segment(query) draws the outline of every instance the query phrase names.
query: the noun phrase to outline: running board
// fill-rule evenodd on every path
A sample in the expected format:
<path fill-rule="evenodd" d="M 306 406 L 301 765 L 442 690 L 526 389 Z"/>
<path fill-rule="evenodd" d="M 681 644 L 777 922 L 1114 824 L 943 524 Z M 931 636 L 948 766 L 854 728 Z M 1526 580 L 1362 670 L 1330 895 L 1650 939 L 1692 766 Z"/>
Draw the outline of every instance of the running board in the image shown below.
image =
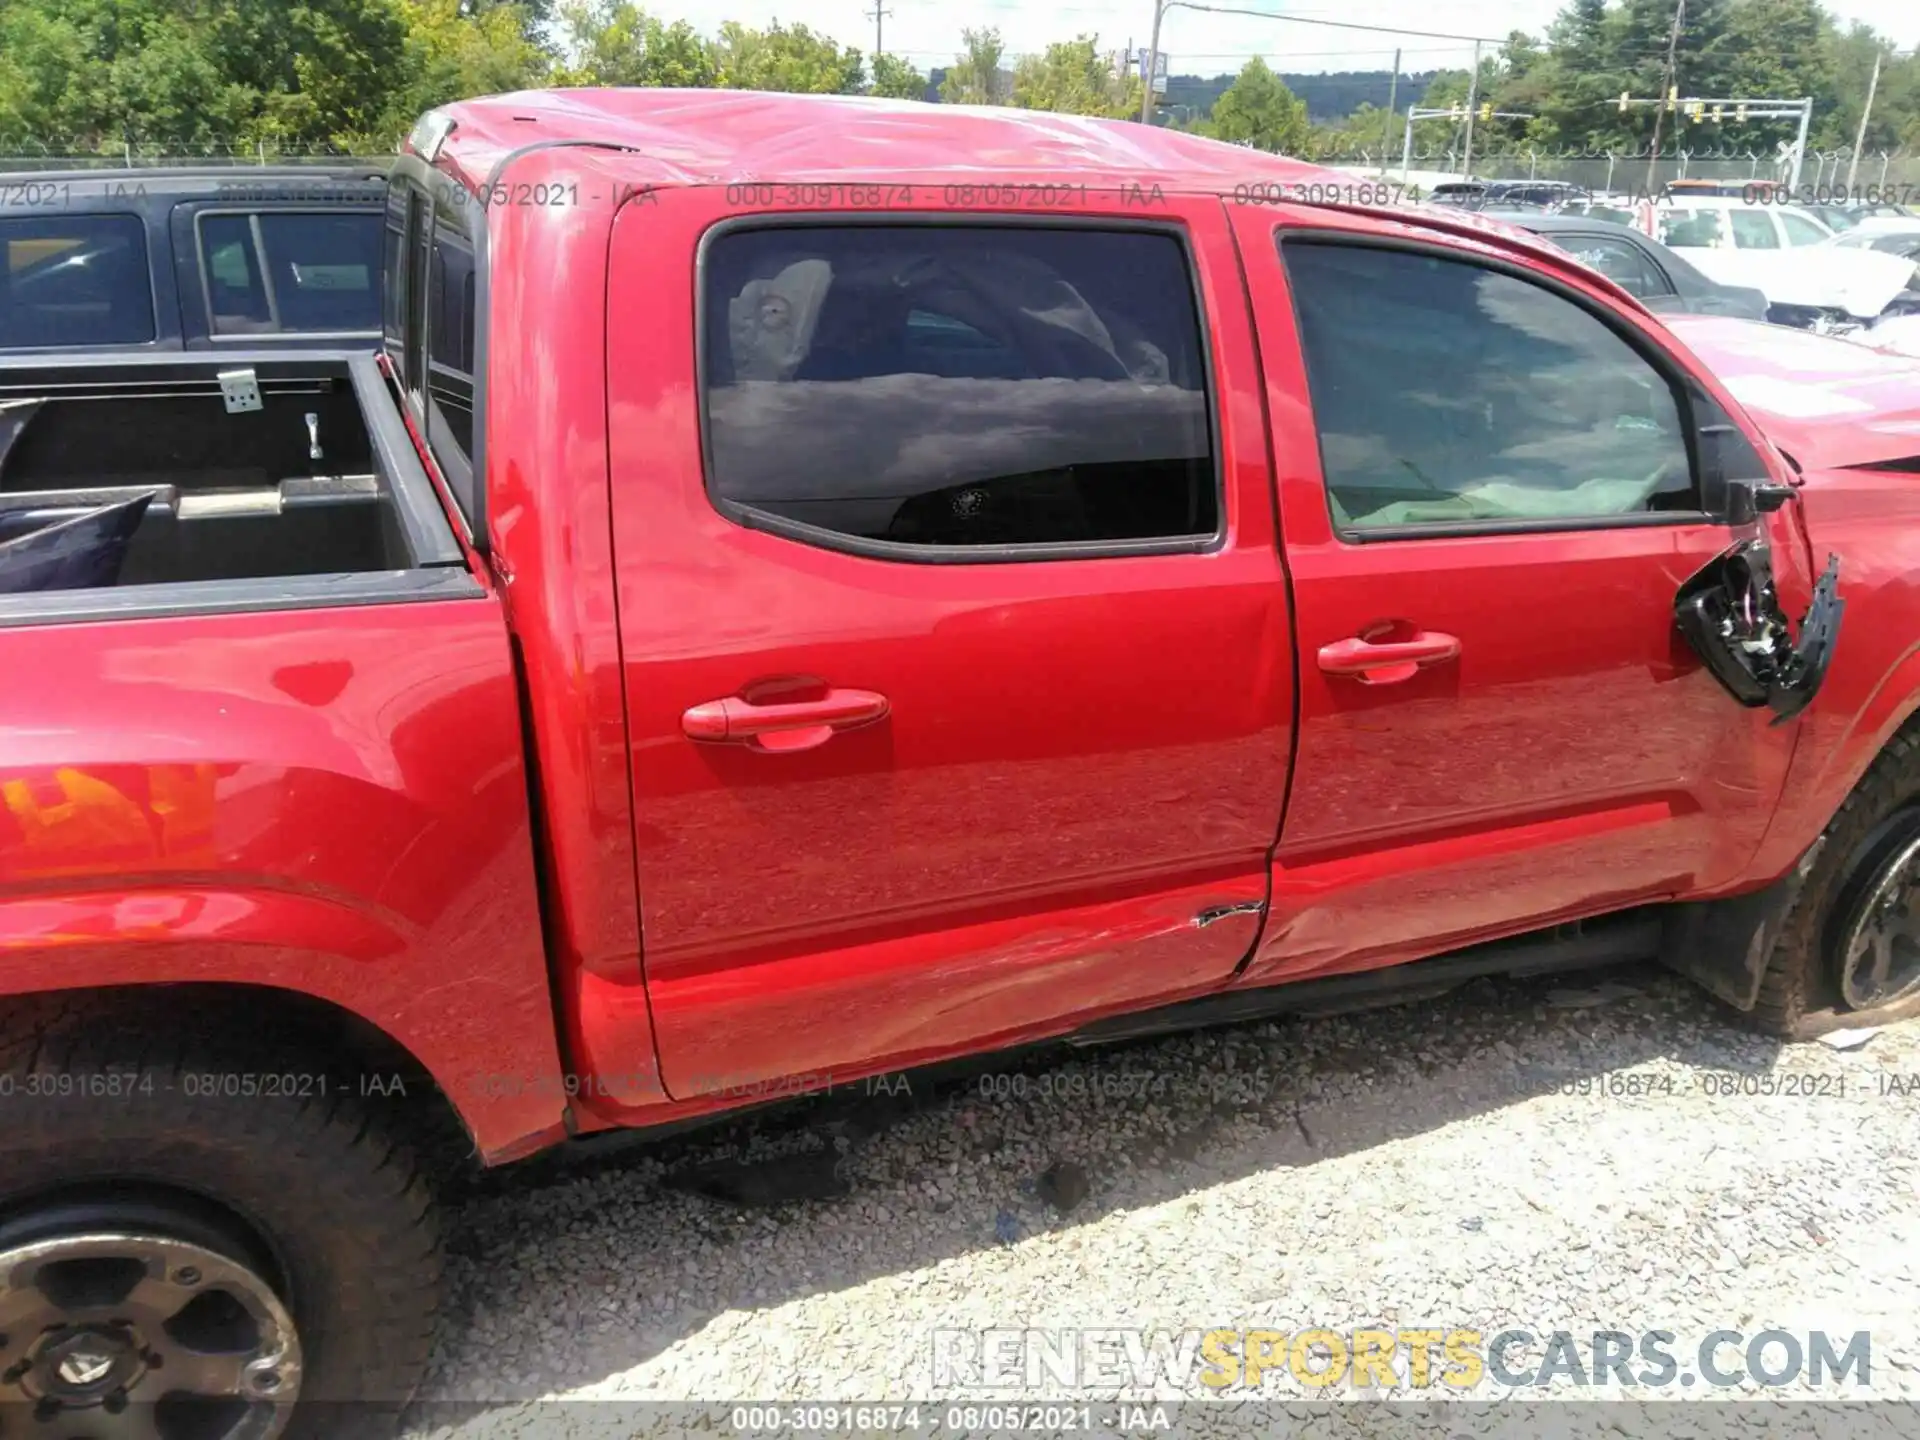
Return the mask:
<path fill-rule="evenodd" d="M 1659 911 L 1637 910 L 1610 919 L 1562 926 L 1551 932 L 1520 937 L 1393 966 L 1207 996 L 1152 1010 L 1098 1021 L 1063 1038 L 1073 1046 L 1094 1046 L 1221 1025 L 1244 1023 L 1286 1013 L 1332 1014 L 1439 995 L 1477 978 L 1498 975 L 1531 976 L 1658 958 L 1664 922 Z"/>

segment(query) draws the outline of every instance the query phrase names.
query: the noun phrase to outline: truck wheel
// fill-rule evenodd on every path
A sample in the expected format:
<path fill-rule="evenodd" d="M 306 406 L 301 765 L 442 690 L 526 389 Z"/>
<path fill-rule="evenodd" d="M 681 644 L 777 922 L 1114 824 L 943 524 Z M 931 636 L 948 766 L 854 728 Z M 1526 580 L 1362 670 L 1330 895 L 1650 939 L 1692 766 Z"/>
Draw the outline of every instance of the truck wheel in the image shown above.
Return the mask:
<path fill-rule="evenodd" d="M 1769 1033 L 1803 1039 L 1838 1028 L 1874 1025 L 1920 1013 L 1920 737 L 1903 733 L 1888 744 L 1836 815 L 1768 959 L 1751 1019 Z"/>
<path fill-rule="evenodd" d="M 91 1042 L 126 1032 L 79 1016 L 49 1029 L 38 1016 L 0 1016 L 0 1437 L 48 1435 L 49 1440 L 241 1440 L 389 1433 L 427 1363 L 441 1269 L 433 1205 L 408 1153 L 334 1083 L 282 1059 L 274 1071 L 252 1072 L 167 1043 Z"/>

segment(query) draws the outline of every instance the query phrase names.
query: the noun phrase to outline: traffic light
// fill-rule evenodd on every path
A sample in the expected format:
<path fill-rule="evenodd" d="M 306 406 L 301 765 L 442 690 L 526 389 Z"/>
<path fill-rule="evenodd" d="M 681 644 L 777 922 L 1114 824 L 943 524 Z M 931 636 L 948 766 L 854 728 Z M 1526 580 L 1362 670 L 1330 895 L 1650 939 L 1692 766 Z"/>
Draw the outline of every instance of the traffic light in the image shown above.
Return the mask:
<path fill-rule="evenodd" d="M 1492 102 L 1482 103 L 1480 108 L 1479 117 L 1482 121 L 1490 121 L 1493 117 L 1493 112 L 1494 108 Z"/>
<path fill-rule="evenodd" d="M 1619 112 L 1624 113 L 1629 109 L 1630 92 L 1623 90 L 1619 98 Z"/>
<path fill-rule="evenodd" d="M 1748 107 L 1744 104 L 1739 104 L 1736 108 L 1736 119 L 1741 122 L 1745 122 L 1748 117 Z"/>
<path fill-rule="evenodd" d="M 1667 103 L 1666 107 L 1669 113 L 1674 112 L 1677 107 L 1677 86 L 1670 86 L 1667 95 Z"/>
<path fill-rule="evenodd" d="M 1716 103 L 1712 108 L 1711 113 L 1711 117 L 1714 122 L 1719 123 L 1724 120 L 1725 113 L 1724 106 Z"/>

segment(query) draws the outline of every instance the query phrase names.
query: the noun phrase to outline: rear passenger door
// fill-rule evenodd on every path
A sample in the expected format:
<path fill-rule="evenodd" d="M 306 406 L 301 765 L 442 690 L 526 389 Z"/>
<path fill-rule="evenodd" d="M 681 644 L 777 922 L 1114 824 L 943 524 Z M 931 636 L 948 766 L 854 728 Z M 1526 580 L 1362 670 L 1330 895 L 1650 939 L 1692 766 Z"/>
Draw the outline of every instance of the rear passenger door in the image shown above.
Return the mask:
<path fill-rule="evenodd" d="M 1251 973 L 1268 979 L 1364 968 L 1606 910 L 1707 890 L 1736 876 L 1759 843 L 1790 757 L 1791 731 L 1733 703 L 1689 651 L 1673 620 L 1677 588 L 1736 538 L 1710 511 L 1693 435 L 1717 417 L 1652 335 L 1581 293 L 1492 255 L 1445 248 L 1237 211 L 1268 379 L 1285 544 L 1294 590 L 1300 671 L 1299 731 L 1292 790 L 1275 870 L 1272 915 Z M 1774 516 L 1783 603 L 1797 614 L 1809 595 L 1803 550 Z M 1739 479 L 1765 477 L 1766 465 L 1736 432 L 1724 442 Z"/>
<path fill-rule="evenodd" d="M 677 1098 L 955 1053 L 1220 984 L 1251 949 L 1284 792 L 1292 703 L 1285 590 L 1276 551 L 1254 356 L 1230 237 L 1215 201 L 1071 216 L 940 212 L 943 191 L 900 186 L 928 209 L 903 215 L 776 211 L 728 217 L 715 192 L 675 192 L 628 205 L 614 224 L 609 302 L 610 473 L 648 994 L 665 1085 Z"/>

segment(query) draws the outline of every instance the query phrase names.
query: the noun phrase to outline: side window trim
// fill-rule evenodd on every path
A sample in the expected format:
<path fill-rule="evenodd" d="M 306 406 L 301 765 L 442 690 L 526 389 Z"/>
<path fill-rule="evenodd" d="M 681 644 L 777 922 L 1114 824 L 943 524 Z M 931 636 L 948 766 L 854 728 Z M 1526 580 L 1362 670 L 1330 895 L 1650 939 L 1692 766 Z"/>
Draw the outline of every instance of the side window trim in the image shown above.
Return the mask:
<path fill-rule="evenodd" d="M 1194 314 L 1215 496 L 1215 527 L 1211 534 L 1081 542 L 962 545 L 916 544 L 852 535 L 765 511 L 718 494 L 713 484 L 714 453 L 709 405 L 709 266 L 713 247 L 724 237 L 746 230 L 875 227 L 956 228 L 952 212 L 772 212 L 728 217 L 701 233 L 695 264 L 695 344 L 696 396 L 703 491 L 714 510 L 736 525 L 827 550 L 876 559 L 919 564 L 996 564 L 1137 556 L 1212 553 L 1225 547 L 1229 531 L 1227 472 L 1222 453 L 1216 353 L 1192 239 L 1185 225 L 1173 221 L 1086 216 L 968 215 L 960 228 L 1008 230 L 1072 229 L 1165 235 L 1179 244 Z"/>
<path fill-rule="evenodd" d="M 1555 533 L 1723 523 L 1725 500 L 1706 474 L 1699 443 L 1700 396 L 1693 378 L 1642 334 L 1559 278 L 1502 258 L 1465 252 L 1451 246 L 1411 237 L 1381 235 L 1323 226 L 1277 226 L 1272 233 L 1284 269 L 1286 244 L 1325 244 L 1392 251 L 1455 262 L 1499 273 L 1546 290 L 1596 318 L 1646 362 L 1668 383 L 1678 410 L 1694 488 L 1702 508 L 1576 518 L 1532 517 L 1502 520 L 1427 521 L 1368 529 L 1344 528 L 1332 521 L 1331 493 L 1321 472 L 1332 532 L 1339 543 L 1352 544 L 1510 534 Z M 1296 345 L 1300 343 L 1301 331 L 1291 275 L 1288 284 Z"/>

